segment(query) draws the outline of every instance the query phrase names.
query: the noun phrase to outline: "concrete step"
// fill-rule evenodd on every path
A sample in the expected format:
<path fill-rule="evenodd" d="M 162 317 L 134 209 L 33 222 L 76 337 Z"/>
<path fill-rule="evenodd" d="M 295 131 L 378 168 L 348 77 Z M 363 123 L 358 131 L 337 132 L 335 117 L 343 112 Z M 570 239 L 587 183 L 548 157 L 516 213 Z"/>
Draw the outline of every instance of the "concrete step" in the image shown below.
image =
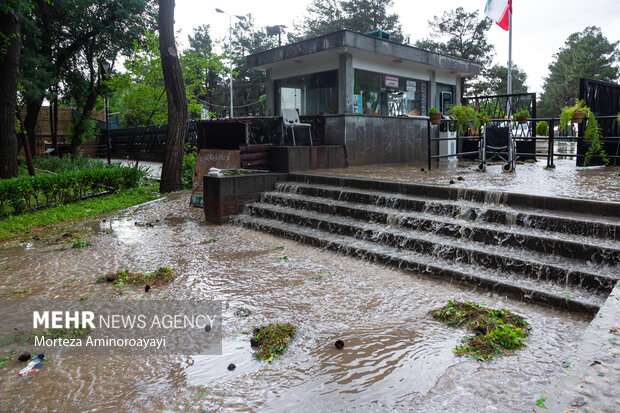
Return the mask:
<path fill-rule="evenodd" d="M 518 296 L 523 300 L 546 304 L 575 311 L 596 313 L 608 295 L 604 293 L 592 292 L 579 286 L 563 285 L 530 278 L 518 277 L 511 274 L 457 261 L 439 260 L 434 255 L 419 253 L 406 248 L 398 248 L 345 235 L 331 233 L 326 230 L 243 214 L 234 219 L 237 224 L 319 247 L 362 258 L 375 262 L 393 266 L 403 270 L 451 281 L 463 281 L 489 290 Z"/>
<path fill-rule="evenodd" d="M 515 227 L 532 228 L 560 234 L 568 234 L 615 241 L 620 240 L 620 218 L 603 216 L 592 214 L 561 212 L 510 206 L 498 204 L 498 193 L 489 192 L 483 197 L 481 202 L 458 198 L 452 199 L 441 199 L 432 190 L 424 195 L 413 195 L 392 192 L 402 186 L 385 183 L 385 188 L 374 190 L 346 187 L 338 187 L 322 183 L 281 182 L 276 185 L 276 191 L 320 198 L 325 198 L 373 206 L 381 206 L 408 212 L 422 212 L 443 217 L 457 217 L 478 222 L 505 224 Z"/>
<path fill-rule="evenodd" d="M 615 268 L 589 265 L 580 260 L 557 257 L 549 257 L 546 253 L 524 252 L 517 248 L 510 248 L 502 246 L 491 246 L 472 240 L 463 241 L 449 236 L 408 229 L 396 228 L 346 217 L 337 216 L 264 203 L 256 203 L 246 206 L 248 215 L 314 229 L 337 235 L 342 235 L 361 240 L 427 255 L 443 261 L 476 266 L 497 270 L 518 277 L 531 278 L 539 281 L 552 282 L 562 286 L 574 286 L 605 294 L 611 291 L 618 279 Z"/>
<path fill-rule="evenodd" d="M 295 192 L 269 192 L 262 195 L 261 200 L 265 203 L 338 216 L 351 217 L 362 221 L 378 223 L 399 228 L 417 230 L 486 244 L 525 249 L 561 257 L 572 258 L 615 267 L 620 264 L 620 249 L 615 241 L 576 235 L 569 236 L 556 232 L 469 219 L 470 206 L 460 210 L 466 215 L 450 216 L 439 216 L 433 213 L 423 212 L 401 212 L 404 210 L 386 207 L 305 195 Z"/>

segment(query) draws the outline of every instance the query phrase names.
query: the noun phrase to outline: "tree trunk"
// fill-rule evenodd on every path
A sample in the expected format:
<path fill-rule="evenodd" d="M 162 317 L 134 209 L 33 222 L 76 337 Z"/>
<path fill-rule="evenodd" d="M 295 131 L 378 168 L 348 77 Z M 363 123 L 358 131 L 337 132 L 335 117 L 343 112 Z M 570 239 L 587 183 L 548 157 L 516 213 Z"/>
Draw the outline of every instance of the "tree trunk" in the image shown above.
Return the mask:
<path fill-rule="evenodd" d="M 18 153 L 15 126 L 15 116 L 17 97 L 17 87 L 19 62 L 21 43 L 19 35 L 20 31 L 19 20 L 15 13 L 8 11 L 0 12 L 0 29 L 3 38 L 9 41 L 6 47 L 6 53 L 0 56 L 0 178 L 12 178 L 18 175 L 17 159 Z"/>
<path fill-rule="evenodd" d="M 185 133 L 188 117 L 188 110 L 181 66 L 179 62 L 174 35 L 174 10 L 175 4 L 174 0 L 159 0 L 159 13 L 158 17 L 160 52 L 165 86 L 167 94 L 168 114 L 168 120 L 164 160 L 161 177 L 160 192 L 165 193 L 182 189 L 182 165 L 184 150 Z"/>
<path fill-rule="evenodd" d="M 23 128 L 22 127 L 18 134 L 20 139 L 23 146 L 27 164 L 28 172 L 30 176 L 34 176 L 35 174 L 33 163 L 32 154 L 30 150 L 30 146 Z M 16 116 L 21 125 L 22 121 L 21 114 L 18 108 L 16 111 Z"/>
<path fill-rule="evenodd" d="M 72 156 L 78 156 L 81 143 L 82 143 L 84 135 L 87 130 L 87 123 L 91 116 L 98 94 L 98 89 L 91 82 L 91 87 L 80 117 L 76 122 L 71 142 L 71 152 Z"/>
<path fill-rule="evenodd" d="M 58 95 L 57 97 L 58 90 L 56 86 L 54 89 L 55 94 L 53 99 L 50 104 L 50 131 L 52 143 L 52 146 L 54 150 L 53 155 L 55 156 L 59 156 L 58 149 L 58 135 L 57 131 L 58 125 Z"/>
<path fill-rule="evenodd" d="M 25 129 L 30 147 L 31 154 L 36 155 L 40 155 L 41 151 L 36 148 L 36 139 L 37 135 L 36 130 L 37 122 L 41 107 L 42 103 L 42 98 L 38 98 L 40 99 L 32 100 L 26 99 L 26 114 L 23 126 L 24 130 Z"/>

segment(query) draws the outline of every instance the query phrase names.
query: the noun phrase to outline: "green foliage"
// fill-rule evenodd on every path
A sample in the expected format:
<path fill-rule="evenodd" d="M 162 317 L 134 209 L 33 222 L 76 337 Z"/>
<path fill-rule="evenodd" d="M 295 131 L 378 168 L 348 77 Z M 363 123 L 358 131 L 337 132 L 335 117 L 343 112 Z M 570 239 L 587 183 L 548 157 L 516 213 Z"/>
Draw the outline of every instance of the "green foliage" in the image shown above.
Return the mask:
<path fill-rule="evenodd" d="M 29 237 L 33 228 L 38 227 L 50 228 L 56 225 L 69 221 L 74 221 L 93 216 L 122 209 L 158 198 L 157 187 L 140 186 L 109 195 L 92 198 L 66 205 L 62 205 L 39 211 L 27 213 L 17 216 L 11 216 L 0 220 L 0 243 L 12 239 L 22 240 Z"/>
<path fill-rule="evenodd" d="M 478 10 L 467 12 L 461 7 L 444 12 L 441 16 L 434 16 L 433 20 L 429 20 L 430 37 L 422 40 L 416 41 L 414 45 L 420 48 L 476 62 L 485 67 L 491 64 L 494 54 L 494 46 L 488 42 L 486 34 L 491 27 L 493 23 L 488 17 L 480 19 Z M 476 78 L 471 78 L 467 81 L 472 81 Z"/>
<path fill-rule="evenodd" d="M 603 142 L 601 141 L 602 135 L 600 126 L 593 113 L 589 111 L 588 115 L 587 126 L 583 136 L 592 142 L 585 155 L 583 165 L 586 166 L 590 163 L 592 156 L 598 153 L 601 157 L 604 164 L 608 166 L 609 162 L 606 151 L 604 149 Z"/>
<path fill-rule="evenodd" d="M 429 114 L 441 113 L 438 111 L 440 110 L 435 109 L 437 108 L 431 107 L 430 111 L 429 109 Z"/>
<path fill-rule="evenodd" d="M 87 241 L 75 240 L 72 244 L 72 248 L 83 248 L 91 246 L 91 242 L 86 240 Z"/>
<path fill-rule="evenodd" d="M 536 400 L 536 405 L 541 408 L 547 409 L 546 405 L 543 403 L 548 399 L 544 397 L 542 397 Z"/>
<path fill-rule="evenodd" d="M 620 68 L 616 65 L 619 55 L 618 47 L 619 41 L 613 42 L 608 41 L 603 35 L 600 28 L 592 26 L 586 28 L 581 32 L 571 34 L 567 39 L 564 46 L 554 55 L 554 59 L 549 66 L 549 74 L 545 79 L 538 109 L 537 115 L 543 117 L 554 117 L 565 106 L 571 104 L 574 96 L 578 96 L 579 90 L 579 78 L 586 77 L 611 82 L 615 82 L 620 74 Z"/>
<path fill-rule="evenodd" d="M 130 272 L 126 270 L 119 271 L 111 274 L 103 275 L 97 278 L 97 283 L 112 282 L 117 286 L 121 287 L 125 285 L 139 285 L 147 283 L 152 286 L 155 286 L 167 284 L 175 280 L 176 276 L 173 271 L 173 270 L 167 267 L 159 267 L 156 271 L 149 273 Z"/>
<path fill-rule="evenodd" d="M 239 317 L 244 318 L 249 317 L 252 313 L 253 312 L 249 309 L 243 307 L 239 307 L 235 312 L 235 315 Z"/>
<path fill-rule="evenodd" d="M 572 119 L 574 114 L 578 110 L 584 112 L 587 117 L 590 112 L 590 108 L 585 105 L 584 99 L 576 101 L 578 102 L 573 106 L 565 106 L 562 110 L 560 117 L 560 129 L 565 135 L 568 131 L 568 126 Z"/>
<path fill-rule="evenodd" d="M 115 112 L 120 112 L 123 126 L 130 127 L 161 126 L 167 122 L 167 99 L 163 79 L 158 35 L 153 32 L 144 32 L 144 42 L 134 41 L 133 52 L 124 62 L 125 73 L 112 76 L 110 86 L 114 94 L 120 98 L 116 104 L 111 109 Z M 213 75 L 223 70 L 222 56 L 205 49 L 189 49 L 182 53 L 179 58 L 182 67 L 189 112 L 192 118 L 200 118 L 204 105 L 198 101 L 206 101 L 207 93 L 215 86 L 208 83 L 215 83 Z"/>
<path fill-rule="evenodd" d="M 89 118 L 84 121 L 80 127 L 84 129 L 83 130 L 79 138 L 80 142 L 97 139 L 97 134 L 99 130 L 96 126 L 97 124 L 97 119 Z M 74 138 L 76 133 L 77 125 L 79 124 L 80 120 L 75 120 L 70 126 L 66 136 L 66 141 L 71 142 Z"/>
<path fill-rule="evenodd" d="M 27 288 L 29 289 L 25 289 L 17 290 L 13 291 L 7 294 L 7 296 L 21 295 L 29 293 L 32 291 L 32 288 Z"/>
<path fill-rule="evenodd" d="M 0 346 L 15 343 L 34 343 L 37 338 L 45 337 L 47 339 L 73 339 L 84 338 L 90 334 L 90 327 L 79 324 L 77 327 L 56 329 L 50 328 L 39 330 L 30 330 L 32 331 L 20 330 L 16 331 L 0 339 Z"/>
<path fill-rule="evenodd" d="M 111 168 L 102 168 L 65 172 L 53 175 L 47 174 L 32 176 L 27 176 L 6 180 L 0 180 L 0 216 L 20 214 L 28 210 L 73 202 L 89 194 L 98 193 L 109 191 L 114 192 L 138 186 L 146 174 L 145 170 L 137 168 L 128 168 L 115 167 Z"/>
<path fill-rule="evenodd" d="M 390 33 L 393 41 L 402 43 L 405 39 L 402 30 L 398 14 L 390 14 L 388 10 L 394 5 L 392 0 L 381 1 L 377 0 L 347 0 L 343 1 L 329 0 L 313 0 L 307 7 L 303 21 L 299 24 L 295 24 L 296 34 L 289 36 L 291 40 L 299 40 L 324 35 L 344 28 L 363 33 L 380 29 Z"/>
<path fill-rule="evenodd" d="M 526 109 L 524 108 L 520 110 L 513 115 L 514 118 L 527 118 L 530 116 L 530 112 Z"/>
<path fill-rule="evenodd" d="M 33 159 L 33 164 L 35 168 L 47 171 L 56 172 L 56 173 L 88 169 L 116 167 L 120 167 L 120 163 L 113 163 L 109 164 L 103 160 L 99 159 L 84 157 L 73 157 L 68 154 L 61 157 L 56 157 L 52 156 L 48 157 L 38 157 Z"/>
<path fill-rule="evenodd" d="M 471 94 L 476 95 L 501 95 L 507 93 L 507 75 L 508 71 L 507 66 L 499 65 L 495 65 L 489 68 L 483 67 L 481 80 L 472 85 Z M 528 89 L 526 84 L 527 78 L 527 74 L 515 64 L 512 64 L 512 93 L 527 93 Z"/>
<path fill-rule="evenodd" d="M 536 135 L 539 136 L 547 136 L 548 134 L 549 126 L 547 122 L 545 121 L 541 121 L 537 123 L 536 130 Z"/>
<path fill-rule="evenodd" d="M 185 152 L 183 160 L 183 189 L 192 189 L 193 185 L 193 179 L 197 153 L 197 147 L 186 144 L 185 147 Z"/>
<path fill-rule="evenodd" d="M 272 324 L 256 329 L 253 337 L 258 340 L 259 344 L 258 348 L 254 355 L 257 359 L 270 362 L 285 351 L 289 342 L 295 335 L 297 327 L 289 323 L 284 324 L 276 323 L 277 324 Z"/>
<path fill-rule="evenodd" d="M 465 134 L 470 123 L 474 120 L 476 112 L 473 106 L 469 105 L 458 104 L 450 107 L 449 113 L 452 118 L 456 121 L 457 131 L 461 136 Z"/>
<path fill-rule="evenodd" d="M 511 351 L 526 347 L 525 341 L 529 335 L 527 328 L 529 324 L 521 317 L 512 313 L 508 310 L 502 309 L 496 310 L 471 302 L 457 302 L 450 300 L 445 306 L 431 313 L 434 318 L 454 328 L 465 328 L 477 335 L 463 339 L 463 345 L 459 345 L 454 349 L 455 354 L 469 356 L 479 360 L 490 360 L 496 356 Z"/>

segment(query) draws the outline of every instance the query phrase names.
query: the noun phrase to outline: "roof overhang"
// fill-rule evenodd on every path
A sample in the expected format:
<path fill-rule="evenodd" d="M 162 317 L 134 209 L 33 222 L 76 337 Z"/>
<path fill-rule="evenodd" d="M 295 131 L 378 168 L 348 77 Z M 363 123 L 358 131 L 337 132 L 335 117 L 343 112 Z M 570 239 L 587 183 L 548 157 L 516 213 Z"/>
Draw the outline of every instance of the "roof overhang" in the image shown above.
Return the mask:
<path fill-rule="evenodd" d="M 330 54 L 348 52 L 367 56 L 371 54 L 385 60 L 396 61 L 419 64 L 432 69 L 439 69 L 456 73 L 462 76 L 471 76 L 479 74 L 481 69 L 479 64 L 465 60 L 382 39 L 348 30 L 342 30 L 330 34 L 286 45 L 255 54 L 246 56 L 246 60 L 248 67 L 261 71 L 265 71 L 275 66 L 288 65 L 312 55 L 323 58 Z"/>

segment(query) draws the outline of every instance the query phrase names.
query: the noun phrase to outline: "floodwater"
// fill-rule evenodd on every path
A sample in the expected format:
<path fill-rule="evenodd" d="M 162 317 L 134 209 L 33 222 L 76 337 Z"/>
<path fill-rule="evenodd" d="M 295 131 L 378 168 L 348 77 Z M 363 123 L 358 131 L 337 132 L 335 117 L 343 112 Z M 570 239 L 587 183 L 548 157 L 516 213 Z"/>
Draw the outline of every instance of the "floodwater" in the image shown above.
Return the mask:
<path fill-rule="evenodd" d="M 205 225 L 201 210 L 188 207 L 189 195 L 181 195 L 172 200 L 158 201 L 117 215 L 104 217 L 88 223 L 94 230 L 91 247 L 54 252 L 57 247 L 38 244 L 0 251 L 0 296 L 5 297 L 15 290 L 32 288 L 32 293 L 4 299 L 48 298 L 61 299 L 157 299 L 224 300 L 223 354 L 219 356 L 102 357 L 64 354 L 53 359 L 36 375 L 25 378 L 16 374 L 23 364 L 13 360 L 0 370 L 0 411 L 194 411 L 215 410 L 238 411 L 387 411 L 529 411 L 569 355 L 573 352 L 590 320 L 586 316 L 521 302 L 498 294 L 418 276 L 234 226 Z M 467 334 L 434 321 L 427 313 L 452 299 L 485 302 L 490 306 L 509 309 L 525 317 L 533 325 L 527 348 L 487 364 L 454 356 L 452 350 Z M 247 333 L 253 326 L 275 321 L 297 324 L 299 333 L 282 356 L 269 364 L 254 360 Z M 120 270 L 151 271 L 160 266 L 172 267 L 179 277 L 167 287 L 156 288 L 147 295 L 140 289 L 129 289 L 120 297 L 115 286 L 93 284 L 95 276 Z M 239 306 L 251 309 L 253 314 L 243 319 L 234 314 Z M 333 348 L 337 338 L 346 342 L 343 351 Z M 320 273 L 332 274 L 317 281 L 309 279 Z M 226 368 L 230 362 L 238 366 L 232 373 Z M 277 260 L 286 254 L 288 260 Z"/>
<path fill-rule="evenodd" d="M 466 188 L 547 196 L 552 196 L 591 199 L 603 201 L 620 201 L 620 176 L 616 174 L 620 171 L 620 167 L 576 167 L 574 159 L 554 159 L 555 169 L 545 170 L 546 160 L 540 157 L 538 162 L 517 164 L 514 172 L 502 172 L 502 165 L 498 163 L 489 165 L 486 172 L 477 171 L 478 164 L 470 161 L 433 163 L 432 169 L 429 171 L 426 164 L 382 164 L 359 166 L 339 169 L 317 170 L 309 171 L 318 174 L 368 178 L 435 185 L 449 185 L 459 188 Z M 454 183 L 450 184 L 451 179 Z"/>

